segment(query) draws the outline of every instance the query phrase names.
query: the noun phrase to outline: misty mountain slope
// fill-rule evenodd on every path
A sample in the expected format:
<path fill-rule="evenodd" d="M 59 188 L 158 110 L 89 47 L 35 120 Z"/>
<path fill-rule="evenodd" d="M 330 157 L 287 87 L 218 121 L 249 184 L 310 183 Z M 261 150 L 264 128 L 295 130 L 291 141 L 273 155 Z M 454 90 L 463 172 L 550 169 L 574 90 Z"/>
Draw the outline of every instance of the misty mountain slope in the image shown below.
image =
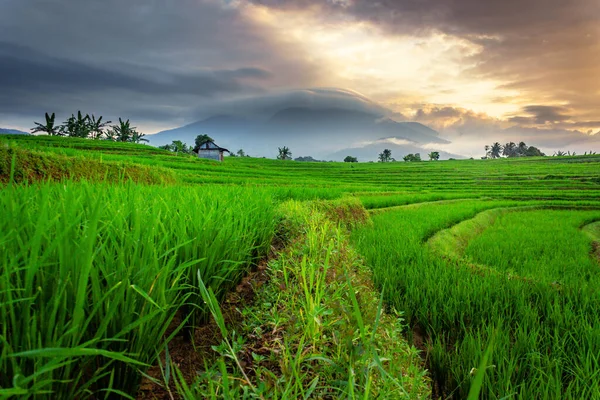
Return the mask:
<path fill-rule="evenodd" d="M 18 134 L 29 134 L 28 132 L 20 131 L 20 130 L 4 128 L 0 128 L 0 134 L 11 134 L 15 135 Z"/>
<path fill-rule="evenodd" d="M 403 157 L 409 154 L 420 153 L 422 160 L 428 160 L 428 153 L 436 150 L 426 149 L 416 144 L 412 143 L 402 144 L 396 144 L 387 140 L 381 140 L 364 146 L 347 148 L 331 153 L 325 157 L 326 160 L 341 161 L 347 156 L 352 156 L 357 158 L 359 162 L 376 161 L 379 154 L 385 149 L 390 149 L 392 152 L 392 157 L 398 161 L 402 161 Z M 460 159 L 465 157 L 459 155 L 437 150 L 440 154 L 440 160 L 452 158 Z"/>
<path fill-rule="evenodd" d="M 281 134 L 285 132 L 302 134 L 304 139 L 313 138 L 323 139 L 323 133 L 328 140 L 336 138 L 355 141 L 375 140 L 387 137 L 401 138 L 420 143 L 447 143 L 447 141 L 440 139 L 437 132 L 419 123 L 405 122 L 397 122 L 373 113 L 335 108 L 317 109 L 305 107 L 295 107 L 281 110 L 272 117 L 265 128 L 276 134 Z"/>
<path fill-rule="evenodd" d="M 168 144 L 175 140 L 179 140 L 192 145 L 196 136 L 203 133 L 213 137 L 218 143 L 225 139 L 229 141 L 233 140 L 251 130 L 255 127 L 255 123 L 243 118 L 225 115 L 218 115 L 204 120 L 198 121 L 192 123 L 181 127 L 163 131 L 155 134 L 148 135 L 151 145 L 161 145 Z"/>
<path fill-rule="evenodd" d="M 357 110 L 334 108 L 289 107 L 281 109 L 265 120 L 255 120 L 229 115 L 219 115 L 178 128 L 160 132 L 149 136 L 152 145 L 167 144 L 174 140 L 181 140 L 191 145 L 198 134 L 207 134 L 215 139 L 216 143 L 233 151 L 242 148 L 250 155 L 273 157 L 277 152 L 277 147 L 289 146 L 294 154 L 310 155 L 321 158 L 342 148 L 367 144 L 382 139 L 392 137 L 398 140 L 418 144 L 447 144 L 446 140 L 439 138 L 437 132 L 419 123 L 397 122 L 374 113 Z"/>

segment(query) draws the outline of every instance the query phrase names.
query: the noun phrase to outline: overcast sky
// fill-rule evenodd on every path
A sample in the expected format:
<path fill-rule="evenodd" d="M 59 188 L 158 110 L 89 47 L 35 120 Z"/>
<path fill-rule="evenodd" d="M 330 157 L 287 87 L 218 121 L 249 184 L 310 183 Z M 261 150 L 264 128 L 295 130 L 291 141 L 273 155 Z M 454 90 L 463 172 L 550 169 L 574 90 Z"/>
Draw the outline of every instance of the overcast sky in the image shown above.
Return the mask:
<path fill-rule="evenodd" d="M 600 150 L 600 83 L 600 2 L 596 0 L 147 0 L 0 0 L 0 127 L 28 129 L 48 111 L 63 117 L 79 109 L 111 118 L 126 117 L 147 133 L 178 126 L 206 116 L 207 110 L 217 110 L 221 104 L 250 104 L 239 99 L 272 97 L 304 88 L 340 88 L 372 101 L 396 119 L 418 121 L 430 126 L 452 141 L 448 151 L 493 140 L 504 141 L 518 138 L 552 148 Z"/>

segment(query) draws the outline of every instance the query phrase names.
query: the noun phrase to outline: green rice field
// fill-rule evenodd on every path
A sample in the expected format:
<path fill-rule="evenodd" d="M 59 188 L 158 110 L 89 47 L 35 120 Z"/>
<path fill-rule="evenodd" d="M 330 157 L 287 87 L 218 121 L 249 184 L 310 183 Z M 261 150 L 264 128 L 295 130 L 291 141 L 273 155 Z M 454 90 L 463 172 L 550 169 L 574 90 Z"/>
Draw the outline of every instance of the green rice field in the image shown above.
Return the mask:
<path fill-rule="evenodd" d="M 478 375 L 484 377 L 475 399 L 600 399 L 600 156 L 514 158 L 493 160 L 461 160 L 403 163 L 321 163 L 230 157 L 220 163 L 172 153 L 144 145 L 70 138 L 0 135 L 0 398 L 47 399 L 136 398 L 143 377 L 175 337 L 211 318 L 200 292 L 200 279 L 221 302 L 260 261 L 273 256 L 273 243 L 285 236 L 289 221 L 280 206 L 288 200 L 333 204 L 351 199 L 369 211 L 370 222 L 346 225 L 351 244 L 370 271 L 374 287 L 381 292 L 383 309 L 403 317 L 404 337 L 420 351 L 420 362 L 428 373 L 433 398 L 466 399 Z M 405 390 L 400 398 L 416 398 Z M 214 398 L 227 398 L 219 391 Z M 481 364 L 487 350 L 490 358 Z"/>

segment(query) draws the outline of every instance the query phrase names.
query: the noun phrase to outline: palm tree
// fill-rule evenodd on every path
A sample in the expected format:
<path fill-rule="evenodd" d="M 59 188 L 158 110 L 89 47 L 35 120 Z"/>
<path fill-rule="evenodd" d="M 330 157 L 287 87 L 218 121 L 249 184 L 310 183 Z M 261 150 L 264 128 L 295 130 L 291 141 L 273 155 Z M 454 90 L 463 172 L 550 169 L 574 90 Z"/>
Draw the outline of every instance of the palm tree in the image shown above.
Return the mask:
<path fill-rule="evenodd" d="M 437 160 L 439 160 L 440 154 L 439 156 L 439 152 L 435 151 L 433 151 L 428 154 L 430 161 Z"/>
<path fill-rule="evenodd" d="M 491 146 L 490 150 L 490 154 L 491 158 L 499 158 L 501 157 L 501 153 L 503 149 L 502 145 L 498 142 L 496 142 Z"/>
<path fill-rule="evenodd" d="M 132 138 L 135 131 L 135 127 L 131 127 L 129 120 L 124 121 L 119 117 L 119 125 L 113 125 L 112 127 L 114 131 L 116 141 L 125 142 L 131 141 Z"/>
<path fill-rule="evenodd" d="M 105 140 L 114 141 L 116 140 L 117 135 L 114 129 L 114 128 L 110 127 L 112 128 L 108 129 L 104 132 L 105 138 Z"/>
<path fill-rule="evenodd" d="M 508 157 L 512 157 L 516 156 L 517 152 L 517 145 L 513 142 L 508 142 L 510 143 L 506 143 L 503 149 L 503 155 L 507 156 Z"/>
<path fill-rule="evenodd" d="M 282 160 L 289 160 L 292 158 L 292 154 L 290 150 L 287 146 L 282 147 L 284 148 L 278 148 L 279 153 L 277 157 L 277 159 Z"/>
<path fill-rule="evenodd" d="M 32 133 L 43 132 L 47 133 L 48 135 L 55 136 L 60 136 L 61 134 L 59 127 L 55 125 L 55 113 L 52 113 L 52 116 L 45 112 L 45 124 L 41 124 L 37 122 L 33 122 L 38 126 L 31 128 Z"/>
<path fill-rule="evenodd" d="M 518 145 L 517 152 L 519 156 L 523 156 L 526 155 L 528 148 L 528 147 L 525 142 L 521 141 Z"/>
<path fill-rule="evenodd" d="M 104 133 L 104 128 L 109 125 L 112 121 L 110 121 L 102 122 L 102 116 L 101 116 L 96 120 L 95 116 L 92 113 L 92 115 L 89 119 L 89 123 L 90 131 L 92 139 L 100 139 L 101 137 Z"/>
<path fill-rule="evenodd" d="M 485 145 L 484 149 L 485 149 L 486 154 L 485 158 L 491 158 L 490 146 L 489 145 Z"/>
<path fill-rule="evenodd" d="M 146 135 L 135 130 L 134 129 L 131 138 L 131 140 L 133 143 L 148 142 L 148 139 L 145 139 L 144 136 L 146 136 Z"/>
<path fill-rule="evenodd" d="M 91 130 L 91 127 L 89 123 L 89 115 L 83 116 L 79 110 L 77 116 L 73 115 L 67 119 L 60 128 L 62 132 L 68 136 L 72 137 L 76 137 L 87 138 Z"/>

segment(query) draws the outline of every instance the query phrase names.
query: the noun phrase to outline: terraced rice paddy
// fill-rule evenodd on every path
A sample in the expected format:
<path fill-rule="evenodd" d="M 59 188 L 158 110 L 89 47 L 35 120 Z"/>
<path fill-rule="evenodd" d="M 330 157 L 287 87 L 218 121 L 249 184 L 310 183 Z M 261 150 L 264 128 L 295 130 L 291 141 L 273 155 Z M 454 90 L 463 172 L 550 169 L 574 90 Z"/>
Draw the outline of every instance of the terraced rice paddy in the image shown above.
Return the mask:
<path fill-rule="evenodd" d="M 427 359 L 438 394 L 462 398 L 467 396 L 474 373 L 485 349 L 490 345 L 494 353 L 486 372 L 483 394 L 486 398 L 597 398 L 600 393 L 598 375 L 600 347 L 600 295 L 597 289 L 600 279 L 600 266 L 590 255 L 593 240 L 579 229 L 591 221 L 600 219 L 600 204 L 580 202 L 572 204 L 549 202 L 479 201 L 465 200 L 455 202 L 409 206 L 373 216 L 374 228 L 357 229 L 353 234 L 357 248 L 373 268 L 376 282 L 385 289 L 385 298 L 389 305 L 403 311 L 413 330 L 412 335 L 427 351 Z M 550 206 L 572 210 L 538 209 Z M 451 234 L 443 231 L 453 226 L 457 228 Z M 537 209 L 524 212 L 523 205 Z"/>
<path fill-rule="evenodd" d="M 289 198 L 304 201 L 358 198 L 371 213 L 372 224 L 355 227 L 351 235 L 353 244 L 371 270 L 376 288 L 382 290 L 385 308 L 401 312 L 407 326 L 404 334 L 420 349 L 432 381 L 434 397 L 466 398 L 486 349 L 491 351 L 481 392 L 482 398 L 559 399 L 600 398 L 600 266 L 597 261 L 600 226 L 600 157 L 591 156 L 376 164 L 308 163 L 246 158 L 228 158 L 221 164 L 161 151 L 147 146 L 58 138 L 0 137 L 0 175 L 6 183 L 0 191 L 0 358 L 0 397 L 29 398 L 87 398 L 135 395 L 143 371 L 155 361 L 167 342 L 181 329 L 206 317 L 198 292 L 197 272 L 220 298 L 236 284 L 248 268 L 266 254 L 272 239 L 280 230 L 278 205 Z M 16 149 L 41 157 L 47 165 L 67 159 L 120 167 L 143 166 L 129 183 L 127 175 L 71 176 L 80 182 L 55 180 L 40 164 L 32 165 Z M 172 332 L 175 315 L 182 320 Z M 154 174 L 151 180 L 142 179 L 149 170 Z"/>

